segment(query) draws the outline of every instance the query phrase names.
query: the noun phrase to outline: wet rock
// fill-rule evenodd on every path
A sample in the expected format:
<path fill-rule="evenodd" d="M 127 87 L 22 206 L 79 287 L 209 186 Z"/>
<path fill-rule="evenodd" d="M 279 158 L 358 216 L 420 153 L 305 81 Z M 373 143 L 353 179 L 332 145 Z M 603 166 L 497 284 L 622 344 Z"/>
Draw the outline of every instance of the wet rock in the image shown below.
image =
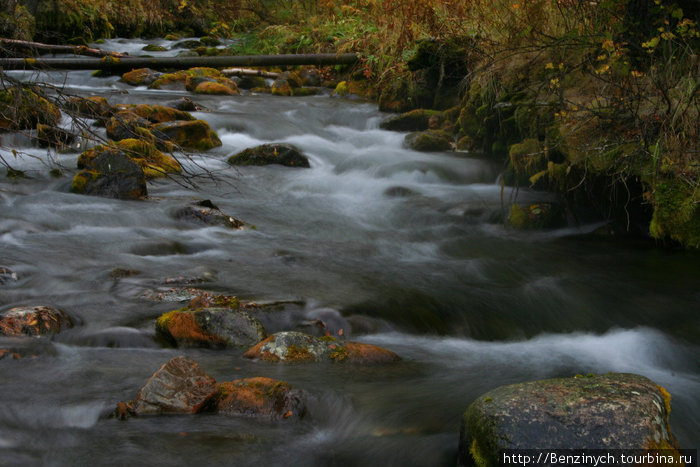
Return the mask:
<path fill-rule="evenodd" d="M 98 120 L 104 120 L 110 116 L 114 111 L 113 107 L 108 102 L 106 98 L 98 96 L 84 97 L 75 97 L 69 98 L 66 102 L 66 107 L 70 110 L 78 114 L 79 116 Z"/>
<path fill-rule="evenodd" d="M 195 103 L 191 98 L 187 97 L 183 97 L 173 101 L 166 102 L 165 106 L 188 112 L 195 111 L 203 110 L 203 108 Z"/>
<path fill-rule="evenodd" d="M 550 203 L 538 203 L 525 206 L 521 206 L 517 204 L 512 204 L 508 218 L 508 224 L 513 228 L 521 230 L 536 229 L 549 229 L 562 227 L 566 225 L 566 217 L 564 209 L 558 205 Z"/>
<path fill-rule="evenodd" d="M 317 68 L 311 67 L 304 67 L 299 74 L 301 78 L 303 86 L 307 86 L 316 87 L 321 86 L 322 82 L 322 76 L 321 72 Z"/>
<path fill-rule="evenodd" d="M 165 47 L 160 45 L 154 44 L 148 44 L 142 48 L 143 51 L 152 52 L 163 52 L 169 50 Z"/>
<path fill-rule="evenodd" d="M 0 285 L 4 285 L 13 283 L 18 281 L 18 274 L 10 269 L 5 267 L 0 266 Z"/>
<path fill-rule="evenodd" d="M 678 447 L 669 427 L 670 397 L 664 389 L 645 377 L 632 374 L 609 374 L 597 376 L 551 379 L 499 387 L 481 396 L 471 404 L 463 416 L 460 436 L 459 453 L 461 465 L 498 465 L 498 451 L 502 449 L 608 449 L 665 449 Z"/>
<path fill-rule="evenodd" d="M 61 112 L 55 105 L 28 88 L 13 88 L 0 90 L 0 130 L 11 130 L 34 129 L 38 123 L 52 126 L 57 126 L 61 118 Z"/>
<path fill-rule="evenodd" d="M 196 49 L 202 46 L 207 45 L 202 42 L 202 41 L 194 39 L 186 39 L 188 40 L 184 40 L 177 43 L 172 46 L 173 49 L 179 48 L 192 49 Z"/>
<path fill-rule="evenodd" d="M 217 394 L 217 385 L 215 379 L 205 373 L 195 361 L 189 358 L 181 356 L 172 359 L 158 369 L 151 377 L 140 391 L 132 404 L 134 415 L 152 415 L 172 413 L 191 414 L 196 413 L 204 409 L 207 405 Z"/>
<path fill-rule="evenodd" d="M 212 204 L 208 205 L 203 202 L 192 206 L 188 206 L 179 210 L 174 213 L 175 219 L 183 220 L 195 224 L 202 225 L 217 226 L 234 229 L 242 229 L 247 223 L 225 214 Z"/>
<path fill-rule="evenodd" d="M 154 144 L 138 139 L 132 138 L 128 138 L 117 142 L 116 148 L 122 151 L 142 169 L 146 178 L 156 178 L 163 177 L 170 173 L 179 173 L 183 170 L 179 163 L 174 157 L 166 155 L 158 150 Z M 82 153 L 78 158 L 78 169 L 88 168 L 92 160 L 102 153 L 112 151 L 114 147 L 99 145 Z"/>
<path fill-rule="evenodd" d="M 185 86 L 188 91 L 198 94 L 223 95 L 236 95 L 240 94 L 237 84 L 232 80 L 226 77 L 220 76 L 215 77 L 209 76 L 188 76 L 185 82 Z"/>
<path fill-rule="evenodd" d="M 273 164 L 283 165 L 289 167 L 295 167 L 310 168 L 308 158 L 301 153 L 299 149 L 292 145 L 288 144 L 278 144 L 266 144 L 251 148 L 246 149 L 236 154 L 229 157 L 228 162 L 233 165 L 255 165 L 259 166 Z"/>
<path fill-rule="evenodd" d="M 242 89 L 250 90 L 256 88 L 265 88 L 267 85 L 265 79 L 261 76 L 241 76 L 239 81 L 237 82 L 237 86 Z"/>
<path fill-rule="evenodd" d="M 400 360 L 399 356 L 388 350 L 374 345 L 351 342 L 344 342 L 331 337 L 315 337 L 305 333 L 293 332 L 281 332 L 270 336 L 245 352 L 244 357 L 272 361 L 295 362 L 328 361 L 367 364 L 389 363 Z"/>
<path fill-rule="evenodd" d="M 108 137 L 116 142 L 124 139 L 137 138 L 142 136 L 151 123 L 148 119 L 137 115 L 133 112 L 127 110 L 117 112 L 114 116 L 110 117 L 105 123 L 106 132 Z"/>
<path fill-rule="evenodd" d="M 227 415 L 277 420 L 302 417 L 306 409 L 302 392 L 293 388 L 289 383 L 265 377 L 256 377 L 252 378 L 241 379 L 230 382 L 220 383 L 217 404 L 217 413 Z"/>
<path fill-rule="evenodd" d="M 16 307 L 1 313 L 0 314 L 0 335 L 11 336 L 42 336 L 55 334 L 73 326 L 73 323 L 69 316 L 62 311 L 48 306 L 34 306 L 32 307 Z"/>
<path fill-rule="evenodd" d="M 181 120 L 182 121 L 191 121 L 196 119 L 191 114 L 186 111 L 180 110 L 162 105 L 156 105 L 140 104 L 138 105 L 128 107 L 128 111 L 132 112 L 140 117 L 145 119 L 152 123 L 158 123 Z"/>
<path fill-rule="evenodd" d="M 243 346 L 250 346 L 265 338 L 266 334 L 261 323 L 246 312 L 227 308 L 202 308 L 193 310 L 189 308 L 168 312 L 157 319 L 156 326 L 157 333 L 180 346 L 190 346 L 215 348 Z M 207 300 L 203 300 L 196 305 L 207 305 Z"/>
<path fill-rule="evenodd" d="M 424 152 L 445 151 L 452 149 L 452 141 L 450 135 L 438 130 L 429 130 L 425 131 L 411 133 L 404 138 L 404 146 L 411 149 Z"/>
<path fill-rule="evenodd" d="M 120 149 L 115 147 L 108 147 L 86 163 L 85 168 L 75 175 L 71 184 L 71 191 L 75 193 L 121 199 L 139 199 L 147 196 L 146 178 L 144 172 L 139 165 L 135 162 Z"/>
<path fill-rule="evenodd" d="M 141 86 L 139 85 L 149 86 L 150 85 L 163 75 L 163 73 L 147 68 L 143 68 L 139 69 L 136 69 L 129 72 L 122 74 L 121 81 L 133 86 Z"/>
<path fill-rule="evenodd" d="M 61 149 L 71 145 L 75 142 L 77 135 L 64 129 L 56 127 L 41 124 L 37 124 L 37 138 L 41 146 Z"/>
<path fill-rule="evenodd" d="M 149 87 L 154 89 L 169 88 L 184 88 L 186 82 L 188 78 L 198 76 L 223 77 L 223 74 L 217 69 L 205 67 L 196 67 L 186 70 L 182 70 L 172 73 L 167 73 L 162 75 L 152 83 Z"/>
<path fill-rule="evenodd" d="M 273 83 L 271 87 L 271 92 L 273 95 L 284 96 L 292 96 L 294 93 L 293 89 L 290 83 L 287 79 L 281 77 L 276 79 Z"/>
<path fill-rule="evenodd" d="M 222 145 L 221 141 L 216 133 L 211 130 L 207 122 L 203 120 L 195 120 L 193 121 L 180 121 L 166 122 L 158 124 L 153 127 L 154 134 L 158 137 L 162 137 L 170 141 L 185 149 L 205 151 Z"/>
<path fill-rule="evenodd" d="M 384 120 L 380 124 L 380 128 L 392 131 L 410 131 L 412 132 L 428 130 L 431 126 L 431 118 L 435 118 L 439 119 L 443 112 L 426 109 L 417 109 L 401 114 L 392 116 Z"/>

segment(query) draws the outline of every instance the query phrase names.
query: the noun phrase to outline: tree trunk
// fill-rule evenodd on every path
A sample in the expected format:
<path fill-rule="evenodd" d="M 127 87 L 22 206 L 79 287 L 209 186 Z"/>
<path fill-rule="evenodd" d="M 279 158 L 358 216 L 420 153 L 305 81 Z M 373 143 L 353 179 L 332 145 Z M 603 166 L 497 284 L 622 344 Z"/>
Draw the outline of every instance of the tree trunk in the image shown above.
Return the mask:
<path fill-rule="evenodd" d="M 85 55 L 97 57 L 104 57 L 109 55 L 117 57 L 126 57 L 126 55 L 118 53 L 102 51 L 103 50 L 83 46 L 63 45 L 54 45 L 35 42 L 12 39 L 0 38 L 0 43 L 1 43 L 7 46 L 12 46 L 22 48 L 48 51 L 55 53 L 72 53 L 78 55 Z"/>
<path fill-rule="evenodd" d="M 210 67 L 217 68 L 237 66 L 282 66 L 352 64 L 358 61 L 357 55 L 353 53 L 343 54 L 298 54 L 276 55 L 226 56 L 202 57 L 162 57 L 156 58 L 136 57 L 122 58 L 106 57 L 102 59 L 94 58 L 0 58 L 0 68 L 7 70 L 42 69 L 87 70 L 101 70 L 109 72 L 122 72 L 140 68 L 165 69 L 183 69 L 195 67 Z"/>

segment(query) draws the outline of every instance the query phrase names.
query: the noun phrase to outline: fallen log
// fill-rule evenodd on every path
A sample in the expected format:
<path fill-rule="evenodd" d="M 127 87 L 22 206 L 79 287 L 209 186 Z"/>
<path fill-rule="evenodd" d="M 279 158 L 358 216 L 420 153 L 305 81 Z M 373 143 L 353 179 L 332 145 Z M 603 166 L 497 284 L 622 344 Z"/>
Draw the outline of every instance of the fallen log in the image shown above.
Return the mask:
<path fill-rule="evenodd" d="M 220 68 L 236 66 L 254 67 L 259 66 L 333 65 L 340 64 L 353 64 L 358 60 L 358 56 L 352 52 L 342 54 L 297 54 L 275 55 L 224 56 L 204 57 L 135 57 L 121 58 L 108 56 L 101 59 L 89 58 L 0 58 L 0 68 L 7 70 L 41 69 L 46 70 L 99 70 L 117 73 L 139 68 L 166 69 L 183 69 L 195 67 L 205 67 Z"/>
<path fill-rule="evenodd" d="M 271 72 L 267 72 L 263 70 L 259 70 L 238 68 L 229 68 L 220 71 L 226 76 L 260 76 L 266 78 L 278 78 L 280 75 L 280 73 Z"/>
<path fill-rule="evenodd" d="M 115 57 L 127 57 L 128 55 L 120 53 L 106 51 L 81 45 L 76 46 L 72 45 L 56 45 L 12 39 L 0 38 L 0 43 L 9 46 L 19 47 L 47 51 L 55 53 L 72 53 L 78 55 L 86 55 L 96 57 L 114 56 Z"/>

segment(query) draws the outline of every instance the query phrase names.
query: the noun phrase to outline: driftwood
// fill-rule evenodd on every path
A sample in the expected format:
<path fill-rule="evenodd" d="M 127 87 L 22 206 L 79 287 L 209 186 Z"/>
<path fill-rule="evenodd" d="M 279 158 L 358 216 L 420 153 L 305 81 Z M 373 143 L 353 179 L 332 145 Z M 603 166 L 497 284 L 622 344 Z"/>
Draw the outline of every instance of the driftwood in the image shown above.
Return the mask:
<path fill-rule="evenodd" d="M 165 69 L 183 69 L 195 67 L 207 67 L 220 68 L 236 66 L 280 66 L 353 64 L 359 59 L 353 52 L 344 54 L 300 54 L 196 57 L 134 57 L 120 58 L 108 56 L 101 59 L 93 58 L 0 58 L 0 68 L 7 70 L 42 69 L 87 70 L 101 70 L 109 72 L 122 72 L 140 68 Z"/>
<path fill-rule="evenodd" d="M 239 68 L 230 68 L 220 71 L 226 76 L 260 76 L 266 78 L 278 78 L 280 75 L 280 73 L 271 72 L 267 72 L 263 70 L 259 70 Z"/>
<path fill-rule="evenodd" d="M 115 57 L 126 57 L 129 55 L 114 52 L 110 52 L 81 45 L 77 46 L 69 45 L 55 45 L 14 39 L 0 38 L 0 43 L 5 45 L 47 51 L 55 53 L 72 53 L 78 55 L 86 55 L 96 57 L 114 56 Z"/>

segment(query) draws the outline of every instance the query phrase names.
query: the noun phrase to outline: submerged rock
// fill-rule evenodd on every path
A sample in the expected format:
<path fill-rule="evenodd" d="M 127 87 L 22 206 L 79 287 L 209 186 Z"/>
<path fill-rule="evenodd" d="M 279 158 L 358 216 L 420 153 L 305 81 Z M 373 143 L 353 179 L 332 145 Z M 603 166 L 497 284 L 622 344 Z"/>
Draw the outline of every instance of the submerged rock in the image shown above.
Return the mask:
<path fill-rule="evenodd" d="M 0 335 L 11 336 L 42 336 L 55 334 L 73 326 L 73 323 L 70 317 L 62 311 L 48 306 L 34 306 L 32 307 L 16 307 L 4 312 L 0 313 Z"/>
<path fill-rule="evenodd" d="M 230 382 L 220 383 L 216 408 L 218 413 L 227 415 L 258 418 L 277 420 L 302 417 L 306 409 L 302 392 L 293 388 L 289 383 L 265 377 L 255 377 L 253 378 L 241 379 Z"/>
<path fill-rule="evenodd" d="M 264 165 L 277 164 L 289 167 L 296 167 L 309 168 L 310 165 L 307 157 L 303 155 L 298 148 L 290 144 L 283 144 L 266 144 L 251 148 L 246 149 L 236 154 L 229 157 L 228 162 L 233 165 L 253 165 L 260 166 Z"/>
<path fill-rule="evenodd" d="M 181 356 L 172 359 L 158 369 L 139 392 L 132 405 L 132 412 L 137 415 L 154 415 L 168 413 L 192 414 L 203 410 L 211 399 L 217 395 L 217 385 L 215 379 L 204 372 L 194 360 Z"/>
<path fill-rule="evenodd" d="M 191 346 L 216 348 L 225 347 L 248 346 L 255 344 L 265 338 L 266 334 L 261 323 L 244 311 L 228 308 L 204 308 L 197 309 L 188 309 L 175 310 L 160 316 L 156 322 L 156 332 L 180 346 Z M 196 304 L 207 305 L 207 299 L 205 298 Z"/>
<path fill-rule="evenodd" d="M 0 266 L 0 285 L 10 284 L 18 281 L 18 277 L 17 273 L 10 269 L 5 267 Z"/>
<path fill-rule="evenodd" d="M 242 229 L 247 223 L 225 214 L 210 202 L 205 201 L 180 209 L 174 213 L 174 218 L 201 225 L 217 226 L 234 229 Z"/>
<path fill-rule="evenodd" d="M 346 362 L 365 364 L 386 363 L 398 361 L 401 357 L 390 351 L 374 345 L 340 341 L 332 337 L 316 337 L 298 332 L 281 332 L 270 336 L 245 352 L 244 357 L 272 361 L 295 362 L 325 361 Z"/>
<path fill-rule="evenodd" d="M 632 374 L 608 374 L 598 376 L 550 379 L 499 387 L 481 396 L 471 404 L 463 416 L 460 436 L 459 455 L 461 465 L 498 465 L 498 450 L 508 449 L 676 449 L 678 445 L 670 430 L 668 419 L 670 411 L 670 396 L 664 389 L 645 377 Z"/>

